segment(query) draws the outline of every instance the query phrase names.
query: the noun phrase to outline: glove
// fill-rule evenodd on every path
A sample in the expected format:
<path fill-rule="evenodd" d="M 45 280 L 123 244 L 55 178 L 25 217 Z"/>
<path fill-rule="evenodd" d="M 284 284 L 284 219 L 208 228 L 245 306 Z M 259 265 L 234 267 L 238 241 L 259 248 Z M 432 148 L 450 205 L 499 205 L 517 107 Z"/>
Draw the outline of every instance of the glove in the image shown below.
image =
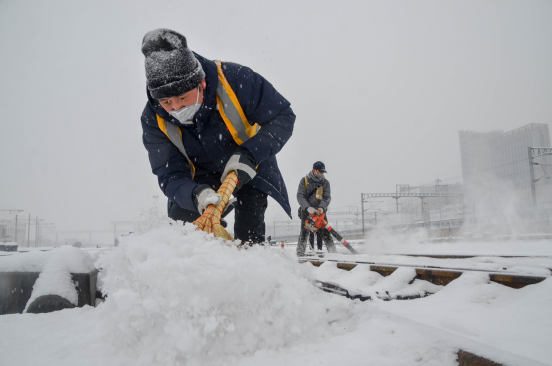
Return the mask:
<path fill-rule="evenodd" d="M 315 214 L 316 210 L 316 209 L 312 207 L 308 207 L 307 210 L 309 214 Z"/>
<path fill-rule="evenodd" d="M 216 205 L 221 202 L 221 196 L 214 191 L 210 186 L 204 184 L 195 188 L 193 192 L 194 197 L 194 201 L 198 207 L 198 211 L 201 215 L 205 209 L 211 204 Z"/>
<path fill-rule="evenodd" d="M 256 161 L 248 150 L 244 148 L 238 148 L 228 161 L 222 174 L 221 179 L 222 183 L 226 177 L 231 171 L 235 171 L 238 176 L 238 182 L 236 187 L 235 192 L 240 189 L 246 184 L 250 182 L 256 175 Z"/>
<path fill-rule="evenodd" d="M 318 216 L 319 215 L 323 213 L 324 213 L 324 209 L 322 208 L 318 208 L 317 211 Z"/>

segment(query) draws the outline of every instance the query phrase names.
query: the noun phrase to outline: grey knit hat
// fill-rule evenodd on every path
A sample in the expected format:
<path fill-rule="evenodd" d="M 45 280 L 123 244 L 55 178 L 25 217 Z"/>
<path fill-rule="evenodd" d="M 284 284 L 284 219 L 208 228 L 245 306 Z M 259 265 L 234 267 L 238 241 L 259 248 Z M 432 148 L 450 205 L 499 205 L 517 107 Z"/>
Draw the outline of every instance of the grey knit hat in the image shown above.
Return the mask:
<path fill-rule="evenodd" d="M 142 44 L 142 52 L 145 56 L 145 66 L 148 90 L 153 98 L 157 99 L 177 96 L 196 88 L 205 77 L 205 74 L 200 63 L 192 52 L 187 46 L 186 38 L 182 35 L 174 31 L 160 28 L 149 32 L 144 36 Z"/>

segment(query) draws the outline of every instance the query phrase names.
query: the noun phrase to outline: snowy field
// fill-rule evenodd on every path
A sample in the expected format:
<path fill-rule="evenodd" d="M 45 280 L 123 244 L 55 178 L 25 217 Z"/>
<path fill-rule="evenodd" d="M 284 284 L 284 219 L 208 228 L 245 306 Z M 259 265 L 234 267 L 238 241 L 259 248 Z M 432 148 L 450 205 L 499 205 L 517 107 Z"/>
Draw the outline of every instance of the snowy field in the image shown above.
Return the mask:
<path fill-rule="evenodd" d="M 410 284 L 412 269 L 404 267 L 385 279 L 362 264 L 351 271 L 337 269 L 335 263 L 327 262 L 320 267 L 298 263 L 293 246 L 264 248 L 258 247 L 242 250 L 197 231 L 190 224 L 183 227 L 164 225 L 156 229 L 122 238 L 120 246 L 111 250 L 85 250 L 67 248 L 0 257 L 0 272 L 20 268 L 47 271 L 51 277 L 75 270 L 58 259 L 62 254 L 71 256 L 75 269 L 89 270 L 91 263 L 101 269 L 100 284 L 109 297 L 96 307 L 75 308 L 47 314 L 0 315 L 0 365 L 336 365 L 456 365 L 456 351 L 462 349 L 507 365 L 552 365 L 552 282 L 550 278 L 538 284 L 514 289 L 491 282 L 486 272 L 467 272 L 445 287 L 415 281 Z M 496 248 L 456 244 L 423 244 L 425 253 L 429 250 L 473 254 L 478 250 L 483 254 L 524 252 L 523 247 L 540 258 L 493 258 L 442 259 L 398 256 L 408 248 L 400 243 L 387 243 L 388 256 L 384 248 L 362 247 L 365 252 L 355 258 L 388 263 L 421 265 L 431 263 L 450 267 L 487 269 L 550 276 L 550 242 L 531 243 L 498 243 Z M 352 292 L 367 294 L 383 291 L 426 291 L 434 294 L 428 297 L 405 301 L 382 301 L 376 297 L 366 302 L 354 301 L 319 290 L 314 283 L 316 279 L 336 283 Z M 325 258 L 352 258 L 344 253 L 325 256 Z"/>

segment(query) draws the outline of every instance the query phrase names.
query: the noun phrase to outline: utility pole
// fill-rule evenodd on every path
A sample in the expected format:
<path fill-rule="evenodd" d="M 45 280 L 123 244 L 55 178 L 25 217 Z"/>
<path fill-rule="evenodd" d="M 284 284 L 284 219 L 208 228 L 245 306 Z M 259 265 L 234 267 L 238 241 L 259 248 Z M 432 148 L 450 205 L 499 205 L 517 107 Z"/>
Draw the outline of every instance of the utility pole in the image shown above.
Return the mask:
<path fill-rule="evenodd" d="M 532 147 L 528 147 L 528 157 L 530 168 L 529 166 L 531 185 L 531 191 L 533 207 L 534 211 L 536 208 L 536 191 L 535 187 L 534 168 L 534 164 L 533 160 Z"/>
<path fill-rule="evenodd" d="M 15 218 L 15 225 L 14 238 L 14 242 L 18 243 L 17 242 L 17 233 L 18 219 L 18 215 L 16 215 Z"/>
<path fill-rule="evenodd" d="M 30 231 L 31 219 L 31 215 L 29 214 L 28 228 L 27 233 L 27 247 L 30 247 Z"/>
<path fill-rule="evenodd" d="M 34 246 L 35 248 L 38 247 L 39 228 L 39 224 L 38 217 L 37 215 L 36 220 L 35 237 L 35 241 Z"/>
<path fill-rule="evenodd" d="M 362 222 L 362 231 L 364 237 L 365 231 L 364 214 L 364 198 L 362 192 L 361 194 L 361 204 Z"/>

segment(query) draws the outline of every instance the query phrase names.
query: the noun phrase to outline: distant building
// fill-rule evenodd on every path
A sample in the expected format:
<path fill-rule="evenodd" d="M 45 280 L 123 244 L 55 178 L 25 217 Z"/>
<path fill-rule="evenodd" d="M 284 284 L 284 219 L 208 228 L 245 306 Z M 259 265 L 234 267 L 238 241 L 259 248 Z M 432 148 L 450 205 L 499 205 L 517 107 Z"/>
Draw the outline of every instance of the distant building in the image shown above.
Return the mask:
<path fill-rule="evenodd" d="M 527 208 L 531 203 L 530 197 L 531 189 L 530 168 L 528 154 L 528 147 L 550 147 L 550 138 L 547 124 L 530 124 L 508 132 L 497 130 L 485 133 L 470 131 L 459 131 L 463 179 L 466 193 L 468 199 L 480 199 L 483 194 L 490 194 L 498 190 L 516 190 L 516 204 Z M 538 184 L 537 195 L 540 206 L 547 205 L 552 206 L 552 197 L 551 193 L 552 181 L 550 181 L 548 172 L 552 167 L 552 160 L 550 156 L 539 158 L 539 165 L 534 166 L 536 179 L 540 177 Z"/>
<path fill-rule="evenodd" d="M 502 129 L 484 133 L 472 131 L 459 131 L 463 180 L 466 185 L 488 180 L 492 177 L 491 145 L 490 141 L 495 138 L 500 137 L 503 133 Z"/>

